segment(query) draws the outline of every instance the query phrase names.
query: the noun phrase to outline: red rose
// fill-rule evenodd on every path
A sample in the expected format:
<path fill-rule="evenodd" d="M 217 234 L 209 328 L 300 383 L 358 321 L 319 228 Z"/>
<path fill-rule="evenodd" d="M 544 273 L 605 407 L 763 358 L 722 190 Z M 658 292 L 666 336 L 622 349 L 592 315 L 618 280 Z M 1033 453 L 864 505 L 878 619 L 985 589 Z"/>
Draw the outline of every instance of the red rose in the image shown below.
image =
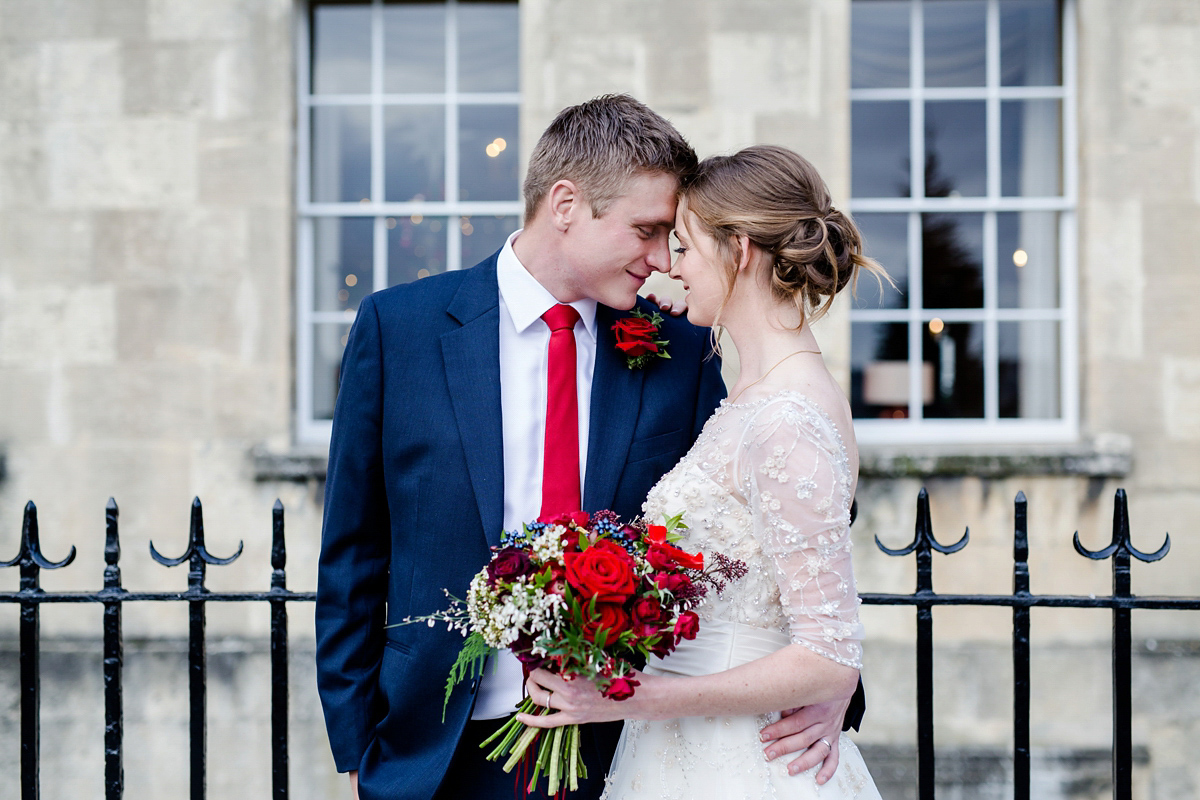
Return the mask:
<path fill-rule="evenodd" d="M 590 515 L 586 512 L 580 511 L 564 512 L 553 517 L 547 516 L 539 517 L 537 521 L 549 525 L 558 525 L 569 528 L 571 523 L 580 528 L 586 528 L 590 521 Z"/>
<path fill-rule="evenodd" d="M 603 648 L 606 643 L 614 641 L 622 633 L 630 629 L 630 618 L 621 605 L 614 603 L 603 603 L 597 602 L 595 609 L 595 614 L 584 622 L 583 634 L 586 639 Z M 604 636 L 597 638 L 600 630 L 604 628 Z"/>
<path fill-rule="evenodd" d="M 549 581 L 545 586 L 545 590 L 549 593 L 562 596 L 566 583 L 566 577 L 565 568 L 560 564 L 556 562 L 550 562 L 545 565 L 542 574 L 549 573 Z"/>
<path fill-rule="evenodd" d="M 689 569 L 703 569 L 703 554 L 690 554 L 671 544 L 666 543 L 662 544 L 652 544 L 645 557 L 652 567 L 659 570 L 667 570 L 677 566 Z"/>
<path fill-rule="evenodd" d="M 655 525 L 649 525 L 647 529 L 646 540 L 654 544 L 663 544 L 667 543 L 668 530 L 665 526 Z"/>
<path fill-rule="evenodd" d="M 694 612 L 688 611 L 680 615 L 675 625 L 674 633 L 676 640 L 676 645 L 682 639 L 693 640 L 696 636 L 699 629 L 699 618 Z"/>
<path fill-rule="evenodd" d="M 651 353 L 657 353 L 660 347 L 652 341 L 658 333 L 658 327 L 648 320 L 635 317 L 628 317 L 617 321 L 612 327 L 616 337 L 616 345 L 626 357 L 634 358 Z"/>
<path fill-rule="evenodd" d="M 608 688 L 604 690 L 603 695 L 613 700 L 619 701 L 627 699 L 633 695 L 635 687 L 641 684 L 630 676 L 624 676 L 613 679 Z"/>
<path fill-rule="evenodd" d="M 660 573 L 655 576 L 655 581 L 658 588 L 667 590 L 675 594 L 692 586 L 692 582 L 688 577 L 678 574 L 668 574 Z"/>
<path fill-rule="evenodd" d="M 635 581 L 632 559 L 622 550 L 618 553 L 607 547 L 592 546 L 580 553 L 564 553 L 567 582 L 586 599 L 594 597 L 600 602 L 622 602 L 633 593 Z"/>
<path fill-rule="evenodd" d="M 513 547 L 505 547 L 496 553 L 487 566 L 488 580 L 488 585 L 492 586 L 498 581 L 512 582 L 533 572 L 533 566 L 529 555 L 526 551 Z"/>
<path fill-rule="evenodd" d="M 643 597 L 635 602 L 632 611 L 633 624 L 632 629 L 638 637 L 647 637 L 652 636 L 658 632 L 661 623 L 662 611 L 661 605 L 657 599 L 652 597 Z"/>

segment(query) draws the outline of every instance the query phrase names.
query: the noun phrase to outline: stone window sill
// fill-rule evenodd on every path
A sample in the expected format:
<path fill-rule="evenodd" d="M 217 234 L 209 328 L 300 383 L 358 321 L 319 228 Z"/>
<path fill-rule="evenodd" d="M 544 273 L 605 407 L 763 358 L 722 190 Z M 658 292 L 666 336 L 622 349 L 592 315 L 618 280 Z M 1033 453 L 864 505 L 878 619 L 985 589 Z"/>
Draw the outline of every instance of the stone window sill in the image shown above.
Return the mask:
<path fill-rule="evenodd" d="M 1125 435 L 1105 434 L 1078 443 L 1035 445 L 978 445 L 970 446 L 948 445 L 866 446 L 860 450 L 860 476 L 867 478 L 956 477 L 1001 478 L 1016 476 L 1079 476 L 1091 478 L 1123 478 L 1131 471 L 1133 458 L 1132 440 Z"/>
<path fill-rule="evenodd" d="M 1124 478 L 1132 468 L 1132 441 L 1126 436 L 1104 435 L 1082 442 L 1068 445 L 950 446 L 943 445 L 875 446 L 863 447 L 860 453 L 860 476 L 867 478 L 957 477 L 1003 478 L 1014 476 L 1072 475 L 1093 478 Z M 256 481 L 285 481 L 302 482 L 325 479 L 327 468 L 327 448 L 298 446 L 285 451 L 275 451 L 260 445 L 250 452 Z M 4 474 L 4 456 L 0 449 L 0 480 Z"/>

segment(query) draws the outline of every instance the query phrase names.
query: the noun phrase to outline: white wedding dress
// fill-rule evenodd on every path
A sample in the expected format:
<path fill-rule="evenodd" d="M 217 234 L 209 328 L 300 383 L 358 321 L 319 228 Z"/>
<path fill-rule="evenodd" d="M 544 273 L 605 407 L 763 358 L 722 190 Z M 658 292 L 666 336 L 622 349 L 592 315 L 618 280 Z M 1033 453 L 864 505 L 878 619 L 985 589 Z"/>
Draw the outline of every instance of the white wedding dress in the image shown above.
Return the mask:
<path fill-rule="evenodd" d="M 683 511 L 686 526 L 680 546 L 689 551 L 718 552 L 746 562 L 749 574 L 708 597 L 697 611 L 702 619 L 698 636 L 664 659 L 651 658 L 646 673 L 697 676 L 732 668 L 795 643 L 842 664 L 860 668 L 862 631 L 850 556 L 850 511 L 857 471 L 835 425 L 820 407 L 799 393 L 785 390 L 746 404 L 721 403 L 690 451 L 651 491 L 643 507 L 645 519 L 656 522 Z M 798 753 L 765 762 L 759 730 L 780 717 L 777 713 L 728 717 L 693 717 L 659 721 L 627 720 L 607 781 L 603 800 L 787 798 L 831 800 L 880 797 L 857 748 L 844 734 L 840 740 L 840 763 L 833 779 L 818 787 L 815 769 L 790 777 L 786 766 Z"/>

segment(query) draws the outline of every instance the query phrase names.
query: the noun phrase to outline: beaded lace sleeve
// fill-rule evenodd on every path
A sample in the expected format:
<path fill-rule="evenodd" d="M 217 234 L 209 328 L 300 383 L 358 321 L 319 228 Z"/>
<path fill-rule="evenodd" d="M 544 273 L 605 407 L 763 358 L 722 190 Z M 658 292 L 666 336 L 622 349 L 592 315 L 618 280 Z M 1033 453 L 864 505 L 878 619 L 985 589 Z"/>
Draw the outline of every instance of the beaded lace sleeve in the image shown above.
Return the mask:
<path fill-rule="evenodd" d="M 854 480 L 845 447 L 835 426 L 818 407 L 798 396 L 788 395 L 767 403 L 748 420 L 738 451 L 736 477 L 739 491 L 749 504 L 755 537 L 774 566 L 792 641 L 833 660 L 860 669 L 863 632 L 858 613 L 859 604 L 851 563 L 850 516 Z"/>

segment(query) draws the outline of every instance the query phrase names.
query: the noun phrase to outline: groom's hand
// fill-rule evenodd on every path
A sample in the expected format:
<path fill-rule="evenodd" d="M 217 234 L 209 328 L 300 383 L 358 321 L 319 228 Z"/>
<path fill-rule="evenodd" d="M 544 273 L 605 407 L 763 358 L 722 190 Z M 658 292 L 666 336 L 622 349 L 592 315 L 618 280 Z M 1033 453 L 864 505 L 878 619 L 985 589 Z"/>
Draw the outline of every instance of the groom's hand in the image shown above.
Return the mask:
<path fill-rule="evenodd" d="M 687 312 L 687 304 L 685 299 L 673 300 L 667 297 L 659 299 L 655 293 L 648 293 L 645 298 L 651 303 L 657 304 L 661 310 L 673 316 L 677 317 Z"/>
<path fill-rule="evenodd" d="M 351 794 L 352 800 L 359 800 L 358 789 L 358 774 L 356 769 L 348 772 L 351 789 Z"/>
<path fill-rule="evenodd" d="M 802 755 L 788 764 L 789 774 L 796 775 L 823 763 L 816 776 L 817 785 L 823 785 L 835 774 L 839 761 L 839 738 L 842 731 L 843 719 L 850 702 L 849 698 L 784 711 L 781 720 L 764 728 L 761 733 L 761 739 L 768 762 L 793 752 L 803 751 Z"/>

